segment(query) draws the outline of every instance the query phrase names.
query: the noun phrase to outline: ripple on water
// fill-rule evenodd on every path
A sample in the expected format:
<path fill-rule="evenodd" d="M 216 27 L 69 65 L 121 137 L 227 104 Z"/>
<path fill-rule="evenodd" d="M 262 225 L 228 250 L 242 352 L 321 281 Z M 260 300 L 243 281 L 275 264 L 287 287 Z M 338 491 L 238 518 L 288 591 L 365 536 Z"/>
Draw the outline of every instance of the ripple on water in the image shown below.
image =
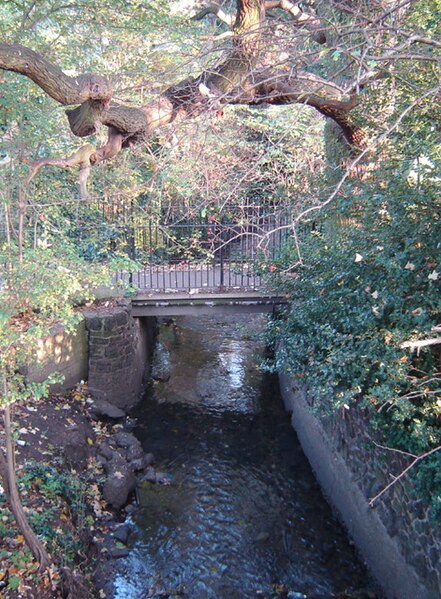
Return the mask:
<path fill-rule="evenodd" d="M 218 320 L 200 317 L 176 319 L 176 324 L 161 328 L 160 338 L 170 356 L 170 380 L 152 386 L 138 412 L 139 427 L 136 431 L 146 450 L 155 452 L 159 469 L 171 472 L 174 482 L 171 486 L 145 484 L 140 490 L 141 507 L 135 516 L 133 543 L 129 557 L 121 561 L 116 582 L 116 599 L 137 599 L 144 597 L 174 596 L 178 590 L 195 599 L 237 599 L 271 595 L 275 584 L 284 584 L 297 598 L 305 595 L 310 598 L 350 597 L 370 584 L 348 541 L 323 498 L 282 407 L 276 380 L 261 373 L 258 367 L 263 348 L 260 342 L 249 339 L 249 330 L 263 325 L 250 317 Z"/>

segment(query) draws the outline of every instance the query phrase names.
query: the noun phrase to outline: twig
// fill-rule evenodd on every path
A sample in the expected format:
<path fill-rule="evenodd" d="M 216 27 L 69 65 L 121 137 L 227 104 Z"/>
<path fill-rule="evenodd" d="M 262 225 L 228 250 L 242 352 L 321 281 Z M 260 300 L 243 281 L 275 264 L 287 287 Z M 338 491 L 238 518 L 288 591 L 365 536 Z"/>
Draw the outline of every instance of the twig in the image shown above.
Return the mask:
<path fill-rule="evenodd" d="M 391 448 L 387 446 L 382 445 L 374 441 L 373 440 L 374 445 L 379 448 L 382 449 L 394 452 L 411 457 L 416 458 L 418 458 L 418 456 L 414 454 L 401 450 L 395 448 Z"/>
<path fill-rule="evenodd" d="M 404 349 L 405 348 L 411 348 L 413 349 L 428 346 L 434 345 L 441 344 L 441 337 L 437 337 L 437 338 L 413 341 L 408 341 L 401 343 L 400 348 Z"/>
<path fill-rule="evenodd" d="M 439 446 L 419 456 L 414 459 L 410 465 L 406 468 L 375 496 L 369 500 L 370 507 L 373 507 L 374 503 L 403 477 L 415 466 L 426 458 L 440 450 L 441 450 L 441 446 Z"/>

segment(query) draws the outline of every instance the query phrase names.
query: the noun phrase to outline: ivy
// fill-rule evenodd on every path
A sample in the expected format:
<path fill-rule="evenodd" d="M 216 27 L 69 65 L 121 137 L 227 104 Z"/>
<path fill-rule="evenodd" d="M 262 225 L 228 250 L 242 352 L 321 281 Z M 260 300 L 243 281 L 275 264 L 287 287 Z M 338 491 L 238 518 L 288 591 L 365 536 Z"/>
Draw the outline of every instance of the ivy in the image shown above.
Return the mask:
<path fill-rule="evenodd" d="M 441 200 L 437 182 L 427 177 L 417 185 L 411 176 L 404 177 L 402 168 L 392 169 L 389 162 L 387 169 L 377 171 L 379 183 L 350 181 L 345 194 L 331 212 L 321 215 L 311 228 L 300 230 L 300 248 L 304 261 L 291 278 L 283 274 L 297 259 L 295 247 L 288 247 L 280 258 L 270 282 L 280 291 L 290 296 L 292 303 L 283 323 L 274 320 L 269 331 L 272 342 L 280 346 L 274 367 L 304 381 L 314 398 L 314 405 L 323 413 L 332 413 L 344 405 L 359 404 L 369 411 L 373 426 L 381 430 L 389 446 L 419 455 L 441 444 L 440 355 L 428 346 L 418 352 L 401 346 L 406 341 L 433 336 L 431 329 L 440 322 L 441 311 L 440 290 L 441 273 L 440 234 Z M 420 493 L 432 502 L 433 512 L 440 515 L 441 478 L 439 474 L 441 457 L 437 454 L 412 472 Z"/>

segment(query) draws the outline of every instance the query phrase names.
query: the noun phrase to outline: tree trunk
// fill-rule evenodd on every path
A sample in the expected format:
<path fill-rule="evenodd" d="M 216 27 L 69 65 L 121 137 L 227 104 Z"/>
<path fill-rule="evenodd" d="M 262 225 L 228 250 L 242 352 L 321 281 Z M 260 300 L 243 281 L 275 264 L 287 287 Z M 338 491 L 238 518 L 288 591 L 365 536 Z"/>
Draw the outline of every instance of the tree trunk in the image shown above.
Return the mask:
<path fill-rule="evenodd" d="M 23 247 L 24 239 L 23 241 L 24 233 L 24 222 L 26 210 L 26 200 L 23 193 L 21 189 L 19 189 L 18 194 L 18 258 L 20 265 L 23 261 Z"/>
<path fill-rule="evenodd" d="M 39 564 L 39 572 L 46 570 L 52 562 L 44 546 L 31 528 L 28 521 L 22 505 L 18 491 L 16 478 L 14 448 L 12 437 L 11 414 L 11 409 L 7 402 L 4 411 L 4 421 L 6 442 L 6 461 L 3 454 L 0 459 L 0 472 L 3 478 L 4 482 L 5 493 L 18 526 L 23 535 L 26 543 Z M 7 401 L 7 382 L 4 374 L 3 377 L 3 400 Z"/>

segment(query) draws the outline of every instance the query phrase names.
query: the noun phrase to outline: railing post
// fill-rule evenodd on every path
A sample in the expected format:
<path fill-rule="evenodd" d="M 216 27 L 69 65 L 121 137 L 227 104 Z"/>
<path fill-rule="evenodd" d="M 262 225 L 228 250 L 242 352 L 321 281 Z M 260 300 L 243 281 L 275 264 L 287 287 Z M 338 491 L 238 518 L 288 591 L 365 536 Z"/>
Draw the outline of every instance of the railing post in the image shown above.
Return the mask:
<path fill-rule="evenodd" d="M 130 207 L 128 229 L 128 237 L 127 241 L 128 245 L 128 255 L 131 260 L 135 260 L 136 256 L 135 245 L 135 236 L 134 217 L 133 202 L 133 198 L 130 203 Z M 133 284 L 133 274 L 130 270 L 129 279 L 129 285 L 132 286 Z"/>
<path fill-rule="evenodd" d="M 220 236 L 220 284 L 221 290 L 224 286 L 224 257 L 223 236 L 223 230 L 221 227 Z"/>

